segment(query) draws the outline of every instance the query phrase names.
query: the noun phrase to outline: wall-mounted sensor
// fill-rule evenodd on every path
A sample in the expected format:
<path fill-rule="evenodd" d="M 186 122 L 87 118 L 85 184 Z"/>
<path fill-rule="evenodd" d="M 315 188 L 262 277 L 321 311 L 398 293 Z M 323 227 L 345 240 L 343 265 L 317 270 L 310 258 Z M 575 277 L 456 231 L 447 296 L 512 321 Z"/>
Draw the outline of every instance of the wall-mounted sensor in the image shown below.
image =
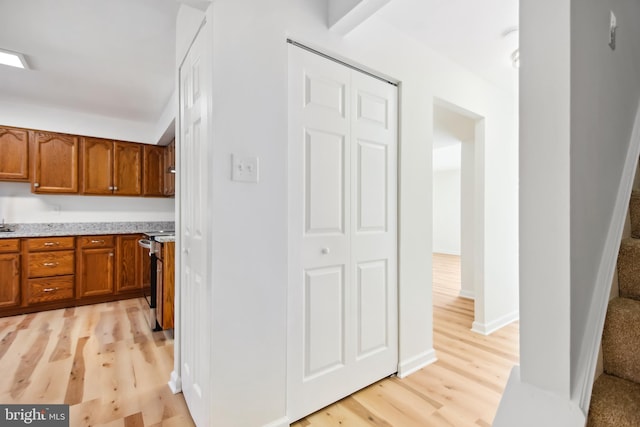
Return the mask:
<path fill-rule="evenodd" d="M 611 50 L 615 50 L 616 44 L 616 34 L 617 24 L 615 15 L 612 10 L 611 12 L 610 10 L 610 19 L 609 40 L 609 46 Z"/>

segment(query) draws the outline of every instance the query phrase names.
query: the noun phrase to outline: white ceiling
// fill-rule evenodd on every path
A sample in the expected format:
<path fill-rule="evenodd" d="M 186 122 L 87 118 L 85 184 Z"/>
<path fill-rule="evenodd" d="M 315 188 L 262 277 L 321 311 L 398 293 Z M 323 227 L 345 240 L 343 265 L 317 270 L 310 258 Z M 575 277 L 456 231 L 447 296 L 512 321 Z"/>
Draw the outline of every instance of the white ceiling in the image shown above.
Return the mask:
<path fill-rule="evenodd" d="M 0 65 L 0 97 L 17 101 L 74 110 L 142 122 L 156 122 L 173 92 L 175 59 L 175 23 L 179 3 L 174 0 L 0 0 L 0 48 L 24 53 L 32 70 L 27 71 Z"/>
<path fill-rule="evenodd" d="M 0 65 L 0 99 L 29 104 L 36 104 L 155 124 L 173 93 L 174 82 L 175 23 L 179 3 L 175 0 L 0 0 L 0 48 L 21 52 L 25 55 L 33 70 L 26 71 Z M 517 36 L 506 40 L 500 35 L 507 29 L 516 25 L 518 17 L 518 0 L 392 0 L 377 13 L 379 17 L 487 79 L 509 90 L 515 89 L 517 72 L 509 64 L 509 55 L 517 45 Z"/>
<path fill-rule="evenodd" d="M 518 0 L 392 0 L 378 12 L 377 16 L 423 43 L 496 85 L 510 91 L 517 90 L 517 70 L 511 65 L 511 54 L 518 46 L 518 32 L 513 33 L 505 37 L 504 32 L 517 27 L 519 18 Z"/>

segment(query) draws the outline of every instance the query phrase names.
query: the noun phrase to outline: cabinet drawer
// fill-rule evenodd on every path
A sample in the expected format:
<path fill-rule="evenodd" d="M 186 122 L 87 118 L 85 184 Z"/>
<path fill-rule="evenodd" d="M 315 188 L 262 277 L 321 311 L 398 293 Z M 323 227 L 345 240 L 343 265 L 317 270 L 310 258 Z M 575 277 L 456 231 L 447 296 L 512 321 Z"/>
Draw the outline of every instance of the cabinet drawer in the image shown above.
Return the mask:
<path fill-rule="evenodd" d="M 74 294 L 74 276 L 63 276 L 59 277 L 32 279 L 28 279 L 28 304 L 40 303 L 73 298 Z"/>
<path fill-rule="evenodd" d="M 46 237 L 44 238 L 32 238 L 27 240 L 27 247 L 29 251 L 57 250 L 70 249 L 74 249 L 74 237 Z"/>
<path fill-rule="evenodd" d="M 18 239 L 0 239 L 0 253 L 7 252 L 18 252 L 20 247 L 20 240 Z"/>
<path fill-rule="evenodd" d="M 74 266 L 74 251 L 57 251 L 55 252 L 49 252 L 29 253 L 27 263 L 29 278 L 38 277 L 70 275 L 74 274 L 75 269 Z"/>
<path fill-rule="evenodd" d="M 82 248 L 95 247 L 114 247 L 115 243 L 115 239 L 114 236 L 84 236 L 78 238 L 78 247 Z"/>

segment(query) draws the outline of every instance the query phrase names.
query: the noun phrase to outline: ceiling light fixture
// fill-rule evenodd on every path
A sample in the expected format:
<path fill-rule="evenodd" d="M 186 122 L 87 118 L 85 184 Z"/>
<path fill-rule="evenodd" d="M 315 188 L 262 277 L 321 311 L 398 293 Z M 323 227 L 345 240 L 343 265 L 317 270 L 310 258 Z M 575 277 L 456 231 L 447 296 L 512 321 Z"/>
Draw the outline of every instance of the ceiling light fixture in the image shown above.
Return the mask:
<path fill-rule="evenodd" d="M 28 65 L 25 58 L 22 54 L 15 52 L 9 51 L 4 49 L 0 49 L 0 64 L 25 69 L 29 69 Z"/>

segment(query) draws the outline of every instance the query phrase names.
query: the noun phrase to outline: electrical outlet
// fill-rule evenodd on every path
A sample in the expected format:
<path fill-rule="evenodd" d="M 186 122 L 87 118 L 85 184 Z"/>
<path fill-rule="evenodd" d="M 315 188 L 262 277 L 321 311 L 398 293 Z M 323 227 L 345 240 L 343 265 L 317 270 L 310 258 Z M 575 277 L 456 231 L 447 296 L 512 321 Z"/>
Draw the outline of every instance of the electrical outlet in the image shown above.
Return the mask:
<path fill-rule="evenodd" d="M 243 157 L 236 155 L 232 155 L 232 181 L 251 183 L 258 183 L 259 177 L 259 161 L 258 157 L 247 156 Z"/>
<path fill-rule="evenodd" d="M 615 14 L 611 10 L 610 13 L 610 18 L 609 39 L 609 46 L 611 50 L 615 50 L 616 46 L 616 36 L 617 22 Z"/>

